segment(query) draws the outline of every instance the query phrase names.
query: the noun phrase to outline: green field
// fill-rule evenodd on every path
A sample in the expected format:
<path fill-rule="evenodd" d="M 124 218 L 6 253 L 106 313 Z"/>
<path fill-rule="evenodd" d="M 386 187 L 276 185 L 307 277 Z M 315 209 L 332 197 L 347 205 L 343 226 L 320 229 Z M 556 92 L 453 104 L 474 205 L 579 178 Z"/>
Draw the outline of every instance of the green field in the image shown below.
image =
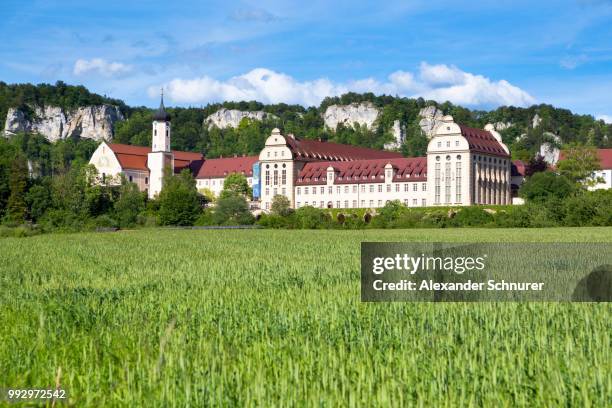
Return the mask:
<path fill-rule="evenodd" d="M 384 406 L 391 405 L 444 406 L 608 406 L 612 405 L 611 304 L 531 303 L 405 303 L 361 304 L 360 299 L 359 247 L 361 241 L 612 242 L 612 228 L 490 229 L 326 231 L 244 230 L 234 231 L 144 230 L 102 234 L 89 233 L 0 239 L 0 387 L 43 388 L 59 384 L 68 391 L 73 406 L 313 406 Z"/>

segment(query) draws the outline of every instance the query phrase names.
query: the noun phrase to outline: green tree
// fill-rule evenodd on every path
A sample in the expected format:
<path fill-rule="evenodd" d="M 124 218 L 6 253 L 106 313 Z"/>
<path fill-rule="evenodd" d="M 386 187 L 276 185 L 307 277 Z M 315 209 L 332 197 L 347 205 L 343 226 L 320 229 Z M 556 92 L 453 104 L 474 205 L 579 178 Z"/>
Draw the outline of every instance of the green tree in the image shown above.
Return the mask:
<path fill-rule="evenodd" d="M 220 195 L 221 198 L 227 197 L 231 195 L 241 195 L 245 197 L 252 198 L 252 190 L 247 181 L 246 177 L 242 174 L 236 173 L 232 173 L 225 178 L 224 182 L 224 186 L 222 191 Z"/>
<path fill-rule="evenodd" d="M 276 215 L 282 216 L 286 216 L 290 215 L 293 211 L 290 205 L 290 201 L 286 196 L 282 195 L 275 195 L 272 200 L 271 208 L 271 212 Z"/>
<path fill-rule="evenodd" d="M 51 187 L 48 178 L 43 183 L 32 186 L 29 190 L 26 196 L 26 201 L 28 205 L 30 215 L 33 220 L 37 221 L 42 218 L 45 213 L 48 209 L 52 208 L 53 204 L 51 197 Z"/>
<path fill-rule="evenodd" d="M 115 217 L 118 222 L 120 227 L 130 227 L 135 224 L 139 213 L 143 211 L 145 207 L 145 202 L 144 193 L 140 192 L 136 184 L 127 181 L 123 175 L 122 178 L 122 183 L 119 189 L 119 195 L 114 206 Z"/>
<path fill-rule="evenodd" d="M 164 184 L 159 195 L 159 201 L 160 205 L 159 212 L 160 221 L 162 225 L 192 225 L 201 213 L 200 203 L 195 181 L 188 170 L 184 170 L 178 175 L 172 175 L 169 169 L 166 169 L 166 173 L 164 179 Z"/>
<path fill-rule="evenodd" d="M 27 207 L 25 199 L 28 180 L 28 173 L 27 162 L 24 156 L 20 154 L 12 160 L 9 178 L 9 183 L 10 193 L 7 205 L 7 215 L 9 220 L 15 222 L 21 222 L 25 220 L 27 211 Z"/>
<path fill-rule="evenodd" d="M 594 172 L 601 169 L 599 160 L 596 149 L 582 146 L 573 146 L 563 151 L 563 159 L 558 162 L 557 167 L 559 173 L 571 181 L 586 187 L 592 186 L 601 182 L 600 178 L 593 177 Z"/>
<path fill-rule="evenodd" d="M 551 199 L 563 199 L 569 196 L 575 191 L 575 187 L 573 183 L 565 177 L 551 172 L 539 172 L 530 177 L 524 182 L 519 191 L 519 195 L 529 201 L 540 202 L 544 202 Z"/>
<path fill-rule="evenodd" d="M 217 200 L 213 215 L 213 222 L 218 225 L 249 225 L 254 223 L 254 218 L 249 209 L 248 203 L 243 195 L 237 194 L 226 194 Z"/>

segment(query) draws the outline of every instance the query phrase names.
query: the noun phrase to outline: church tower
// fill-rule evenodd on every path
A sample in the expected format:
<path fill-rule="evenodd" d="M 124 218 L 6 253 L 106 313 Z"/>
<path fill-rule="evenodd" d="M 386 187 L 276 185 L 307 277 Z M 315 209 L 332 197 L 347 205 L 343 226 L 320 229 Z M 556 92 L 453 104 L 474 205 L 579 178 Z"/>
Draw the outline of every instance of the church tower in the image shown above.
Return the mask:
<path fill-rule="evenodd" d="M 173 174 L 174 168 L 174 164 L 173 155 L 171 151 L 171 117 L 165 110 L 163 99 L 163 90 L 162 90 L 160 106 L 153 116 L 152 129 L 152 151 L 148 155 L 148 165 L 150 172 L 150 180 L 148 194 L 149 198 L 154 198 L 161 191 L 163 184 L 164 171 L 168 167 Z"/>

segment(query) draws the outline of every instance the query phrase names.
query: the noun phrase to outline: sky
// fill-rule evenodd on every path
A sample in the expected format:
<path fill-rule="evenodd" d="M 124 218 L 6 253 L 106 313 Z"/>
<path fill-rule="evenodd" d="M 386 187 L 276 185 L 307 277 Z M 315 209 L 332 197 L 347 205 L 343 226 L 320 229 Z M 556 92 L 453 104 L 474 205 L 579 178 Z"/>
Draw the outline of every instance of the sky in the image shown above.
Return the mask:
<path fill-rule="evenodd" d="M 103 1 L 1 0 L 0 13 L 0 80 L 9 83 L 53 83 L 58 80 L 71 84 L 82 84 L 94 92 L 123 100 L 130 105 L 157 106 L 162 86 L 167 106 L 197 106 L 228 100 L 256 100 L 266 103 L 294 103 L 306 106 L 318 105 L 323 98 L 350 91 L 416 97 L 456 103 L 469 108 L 490 109 L 503 105 L 526 106 L 536 103 L 547 103 L 583 114 L 591 114 L 612 123 L 612 0 L 534 1 L 419 1 L 241 1 Z"/>

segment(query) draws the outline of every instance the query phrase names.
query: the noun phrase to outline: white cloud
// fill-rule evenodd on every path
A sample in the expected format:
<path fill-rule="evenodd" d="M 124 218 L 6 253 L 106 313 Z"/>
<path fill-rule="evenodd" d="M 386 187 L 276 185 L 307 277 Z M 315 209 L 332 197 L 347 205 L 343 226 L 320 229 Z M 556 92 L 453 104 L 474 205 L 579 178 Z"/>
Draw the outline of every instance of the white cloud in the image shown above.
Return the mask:
<path fill-rule="evenodd" d="M 360 92 L 369 92 L 432 99 L 442 102 L 448 100 L 457 104 L 476 106 L 498 106 L 503 105 L 526 106 L 534 103 L 535 99 L 525 91 L 504 80 L 493 81 L 486 77 L 465 72 L 454 66 L 421 63 L 418 74 L 405 71 L 396 71 L 390 74 L 384 82 L 371 77 L 345 82 L 334 82 L 326 78 L 321 78 L 310 81 L 299 81 L 288 75 L 263 68 L 256 68 L 246 73 L 223 81 L 207 76 L 190 79 L 176 78 L 165 84 L 169 98 L 178 103 L 199 103 L 225 101 L 256 100 L 266 103 L 293 103 L 307 106 L 318 105 L 326 96 L 335 96 L 349 91 Z M 156 97 L 158 93 L 158 87 L 149 87 L 149 96 Z"/>
<path fill-rule="evenodd" d="M 79 59 L 74 63 L 73 73 L 76 75 L 83 75 L 91 73 L 95 73 L 105 77 L 117 77 L 124 76 L 132 70 L 132 66 L 117 62 L 110 62 L 100 58 L 94 58 L 90 60 Z"/>
<path fill-rule="evenodd" d="M 602 120 L 607 124 L 612 124 L 612 115 L 608 115 L 602 114 L 601 115 L 597 115 L 596 118 L 598 120 Z"/>

